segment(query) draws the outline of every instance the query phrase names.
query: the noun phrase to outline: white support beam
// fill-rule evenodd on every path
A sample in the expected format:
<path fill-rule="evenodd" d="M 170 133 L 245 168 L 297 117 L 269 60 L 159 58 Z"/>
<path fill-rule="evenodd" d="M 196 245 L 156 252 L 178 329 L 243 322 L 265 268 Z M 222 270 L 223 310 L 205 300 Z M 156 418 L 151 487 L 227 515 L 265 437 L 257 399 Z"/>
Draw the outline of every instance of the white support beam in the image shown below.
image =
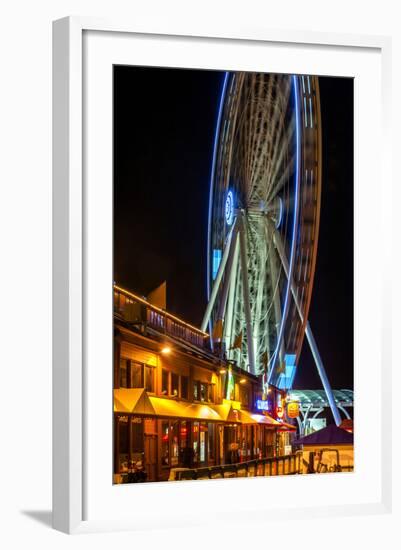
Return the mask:
<path fill-rule="evenodd" d="M 335 422 L 338 427 L 341 423 L 341 417 L 337 407 L 331 386 L 329 381 L 315 340 L 308 320 L 307 320 L 305 333 L 308 342 L 324 389 L 326 393 Z M 274 234 L 274 241 L 287 278 L 288 278 L 289 268 L 288 263 L 281 240 L 279 233 L 275 229 Z M 291 290 L 298 313 L 303 324 L 304 321 L 302 311 L 299 304 L 297 293 L 292 280 L 291 281 Z"/>
<path fill-rule="evenodd" d="M 231 358 L 232 352 L 230 348 L 233 342 L 234 332 L 234 311 L 233 313 L 235 295 L 236 291 L 236 283 L 238 268 L 239 249 L 238 234 L 235 240 L 236 244 L 234 254 L 233 264 L 231 269 L 230 284 L 228 299 L 227 315 L 225 319 L 224 328 L 223 332 L 226 345 L 227 354 L 229 358 Z"/>
<path fill-rule="evenodd" d="M 273 243 L 273 233 L 268 223 L 265 223 L 265 233 L 268 246 L 269 260 L 270 270 L 272 282 L 274 311 L 275 327 L 278 339 L 279 335 L 282 318 L 281 313 L 281 307 L 280 292 L 278 287 L 278 272 L 276 263 L 275 250 Z M 285 354 L 284 351 L 284 344 L 282 340 L 279 350 L 279 357 L 280 365 L 283 363 Z"/>
<path fill-rule="evenodd" d="M 244 305 L 245 318 L 246 322 L 247 338 L 248 356 L 250 371 L 252 374 L 256 374 L 255 357 L 253 341 L 253 336 L 251 314 L 248 274 L 247 255 L 246 237 L 245 233 L 246 229 L 245 220 L 245 214 L 242 212 L 240 216 L 239 238 L 240 244 L 240 255 L 242 278 L 242 282 Z"/>
<path fill-rule="evenodd" d="M 227 262 L 226 266 L 224 283 L 222 291 L 221 298 L 217 315 L 217 320 L 224 320 L 227 300 L 229 290 L 230 286 L 232 269 L 233 267 L 238 237 L 238 227 L 236 226 L 233 230 Z"/>
<path fill-rule="evenodd" d="M 235 218 L 233 224 L 233 225 L 227 239 L 223 254 L 215 280 L 213 284 L 212 290 L 206 310 L 202 321 L 201 330 L 206 331 L 215 302 L 223 275 L 229 254 L 231 242 L 234 230 L 236 231 L 236 227 L 237 223 Z"/>

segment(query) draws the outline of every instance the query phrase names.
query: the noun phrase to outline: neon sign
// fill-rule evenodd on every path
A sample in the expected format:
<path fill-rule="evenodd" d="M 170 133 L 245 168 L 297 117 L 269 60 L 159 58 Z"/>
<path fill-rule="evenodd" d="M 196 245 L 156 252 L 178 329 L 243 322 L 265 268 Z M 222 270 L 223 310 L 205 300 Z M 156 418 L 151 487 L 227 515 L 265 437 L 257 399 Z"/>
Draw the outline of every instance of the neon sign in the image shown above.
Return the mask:
<path fill-rule="evenodd" d="M 265 410 L 265 411 L 269 410 L 269 405 L 268 401 L 264 400 L 257 400 L 256 403 L 256 408 L 259 410 Z"/>
<path fill-rule="evenodd" d="M 284 415 L 282 397 L 280 393 L 279 394 L 278 392 L 277 397 L 276 414 L 277 418 L 282 419 Z"/>

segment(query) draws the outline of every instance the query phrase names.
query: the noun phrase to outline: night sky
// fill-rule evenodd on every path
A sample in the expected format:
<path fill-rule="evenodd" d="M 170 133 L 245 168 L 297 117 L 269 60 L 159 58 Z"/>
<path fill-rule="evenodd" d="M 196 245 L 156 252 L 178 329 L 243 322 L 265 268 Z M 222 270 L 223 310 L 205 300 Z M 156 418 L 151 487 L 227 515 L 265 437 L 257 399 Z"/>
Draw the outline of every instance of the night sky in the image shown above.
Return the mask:
<path fill-rule="evenodd" d="M 206 305 L 206 256 L 209 186 L 214 135 L 223 76 L 222 72 L 130 67 L 114 68 L 114 281 L 143 296 L 164 281 L 167 280 L 167 309 L 196 325 L 200 325 Z M 323 77 L 319 79 L 321 97 L 323 148 L 323 180 L 320 231 L 317 264 L 309 320 L 333 388 L 353 388 L 353 79 Z M 305 338 L 294 387 L 309 389 L 322 387 Z"/>

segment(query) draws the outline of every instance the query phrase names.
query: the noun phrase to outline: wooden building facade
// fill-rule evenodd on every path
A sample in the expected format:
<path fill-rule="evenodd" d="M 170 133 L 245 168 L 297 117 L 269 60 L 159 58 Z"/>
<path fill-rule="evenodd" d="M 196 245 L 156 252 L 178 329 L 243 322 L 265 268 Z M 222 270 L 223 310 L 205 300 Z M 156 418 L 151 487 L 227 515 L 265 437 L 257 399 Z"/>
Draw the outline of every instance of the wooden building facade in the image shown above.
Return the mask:
<path fill-rule="evenodd" d="M 282 454 L 290 427 L 278 421 L 264 411 L 258 411 L 254 405 L 262 400 L 260 379 L 242 370 L 210 352 L 207 334 L 122 288 L 114 286 L 114 483 L 168 480 L 172 470 L 234 463 Z"/>

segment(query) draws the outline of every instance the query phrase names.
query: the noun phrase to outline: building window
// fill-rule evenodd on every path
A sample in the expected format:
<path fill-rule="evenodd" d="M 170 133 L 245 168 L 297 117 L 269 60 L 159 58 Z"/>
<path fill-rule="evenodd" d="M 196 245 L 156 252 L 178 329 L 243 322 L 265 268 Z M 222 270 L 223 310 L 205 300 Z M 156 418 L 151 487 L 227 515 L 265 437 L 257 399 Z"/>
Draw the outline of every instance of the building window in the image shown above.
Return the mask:
<path fill-rule="evenodd" d="M 193 399 L 195 400 L 199 400 L 199 385 L 198 381 L 194 381 L 193 388 Z"/>
<path fill-rule="evenodd" d="M 199 462 L 199 422 L 193 422 L 193 460 L 195 464 Z"/>
<path fill-rule="evenodd" d="M 162 394 L 164 395 L 168 395 L 169 391 L 169 372 L 166 370 L 162 369 Z"/>
<path fill-rule="evenodd" d="M 248 387 L 239 385 L 239 396 L 241 404 L 247 407 L 249 407 L 249 392 Z"/>
<path fill-rule="evenodd" d="M 149 392 L 154 392 L 154 374 L 155 370 L 154 367 L 146 365 L 124 358 L 120 359 L 120 388 L 145 388 Z"/>
<path fill-rule="evenodd" d="M 129 359 L 122 358 L 120 361 L 120 388 L 145 388 L 149 392 L 154 392 L 154 367 L 151 367 L 142 363 L 138 363 Z"/>
<path fill-rule="evenodd" d="M 140 456 L 144 451 L 144 437 L 143 422 L 142 418 L 138 417 L 132 417 L 131 431 L 132 437 L 132 447 L 133 459 L 136 461 L 142 457 Z"/>
<path fill-rule="evenodd" d="M 190 422 L 186 421 L 180 421 L 180 442 L 179 457 L 179 461 L 180 465 L 190 468 L 193 467 L 193 461 L 192 450 L 190 440 L 190 434 L 191 426 Z"/>
<path fill-rule="evenodd" d="M 181 398 L 184 399 L 188 399 L 188 377 L 186 376 L 181 376 Z"/>
<path fill-rule="evenodd" d="M 146 366 L 145 364 L 144 369 L 144 386 L 146 391 L 152 393 L 154 392 L 154 367 Z"/>
<path fill-rule="evenodd" d="M 208 451 L 209 457 L 208 455 L 209 460 L 214 460 L 215 456 L 215 448 L 214 450 L 215 444 L 215 425 L 212 423 L 208 423 Z"/>
<path fill-rule="evenodd" d="M 207 424 L 203 422 L 200 423 L 199 442 L 199 461 L 204 464 L 207 460 Z"/>
<path fill-rule="evenodd" d="M 180 422 L 178 420 L 171 423 L 171 466 L 177 466 L 179 462 L 179 426 Z"/>
<path fill-rule="evenodd" d="M 161 464 L 164 466 L 168 466 L 170 462 L 170 456 L 169 433 L 169 422 L 164 420 L 161 424 L 162 428 L 161 433 L 162 431 L 161 452 Z"/>
<path fill-rule="evenodd" d="M 202 383 L 200 385 L 200 400 L 203 401 L 207 401 L 207 385 Z"/>
<path fill-rule="evenodd" d="M 205 402 L 213 402 L 213 385 L 198 381 L 194 381 L 194 397 L 193 395 L 194 400 Z"/>
<path fill-rule="evenodd" d="M 127 368 L 128 360 L 124 359 L 120 359 L 120 369 L 119 384 L 121 388 L 127 388 Z"/>
<path fill-rule="evenodd" d="M 171 373 L 171 394 L 174 396 L 178 397 L 179 393 L 179 378 L 178 374 L 174 373 Z"/>
<path fill-rule="evenodd" d="M 119 444 L 118 455 L 118 472 L 125 472 L 128 470 L 129 448 L 129 441 L 128 428 L 129 430 L 128 416 L 119 416 L 118 419 L 118 428 L 117 428 L 119 432 L 118 437 Z"/>
<path fill-rule="evenodd" d="M 142 375 L 143 366 L 142 364 L 131 361 L 130 362 L 130 370 L 129 368 L 130 374 L 129 378 L 130 382 L 129 387 L 132 388 L 143 388 Z"/>

